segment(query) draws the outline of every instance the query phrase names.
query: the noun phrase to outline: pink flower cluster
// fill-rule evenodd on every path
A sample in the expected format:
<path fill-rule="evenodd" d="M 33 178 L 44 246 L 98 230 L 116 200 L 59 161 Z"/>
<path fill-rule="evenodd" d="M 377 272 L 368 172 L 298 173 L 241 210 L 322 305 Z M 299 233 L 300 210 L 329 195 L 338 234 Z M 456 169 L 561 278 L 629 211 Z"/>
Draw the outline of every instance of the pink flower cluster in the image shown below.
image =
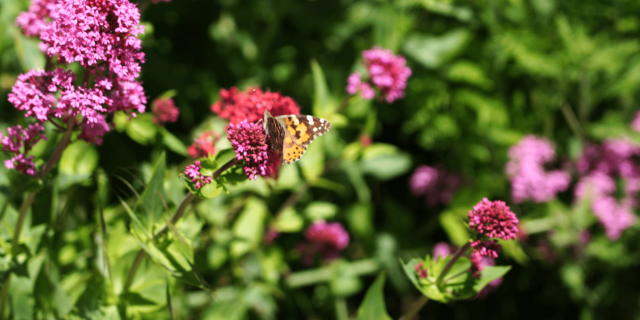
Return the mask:
<path fill-rule="evenodd" d="M 169 98 L 156 98 L 152 103 L 152 111 L 154 114 L 153 122 L 159 125 L 163 125 L 168 122 L 173 123 L 177 121 L 179 114 L 179 110 L 174 103 L 173 99 Z"/>
<path fill-rule="evenodd" d="M 245 161 L 245 165 L 244 169 L 245 173 L 249 179 L 257 179 L 257 175 L 266 176 L 269 174 L 268 169 L 268 155 L 267 153 L 268 147 L 263 127 L 260 125 L 244 120 L 236 125 L 230 123 L 228 129 L 228 138 L 232 146 L 236 153 L 236 159 Z"/>
<path fill-rule="evenodd" d="M 214 155 L 216 150 L 215 145 L 220 138 L 219 134 L 213 131 L 208 130 L 199 135 L 194 141 L 192 145 L 188 147 L 188 153 L 191 157 L 195 159 Z"/>
<path fill-rule="evenodd" d="M 292 114 L 300 114 L 300 109 L 296 102 L 291 98 L 277 93 L 268 91 L 264 92 L 259 88 L 249 88 L 244 92 L 240 92 L 237 88 L 233 87 L 229 90 L 223 89 L 220 90 L 220 100 L 211 106 L 211 110 L 222 118 L 229 120 L 231 124 L 237 124 L 245 120 L 249 122 L 256 122 L 263 118 L 265 110 L 269 111 L 273 116 Z"/>
<path fill-rule="evenodd" d="M 579 181 L 575 189 L 575 202 L 587 199 L 591 204 L 591 209 L 605 229 L 605 233 L 612 240 L 618 239 L 623 231 L 636 223 L 637 217 L 633 213 L 633 209 L 638 207 L 639 203 L 637 194 L 640 189 L 640 167 L 633 162 L 633 157 L 640 155 L 640 147 L 626 140 L 614 139 L 604 140 L 601 146 L 591 145 L 586 147 L 577 165 L 578 171 L 584 175 Z M 623 180 L 625 186 L 622 199 L 618 200 L 615 196 L 617 189 L 615 180 L 617 176 Z"/>
<path fill-rule="evenodd" d="M 453 193 L 462 185 L 462 180 L 460 176 L 456 174 L 448 172 L 443 168 L 439 166 L 432 167 L 423 165 L 416 168 L 410 179 L 410 189 L 414 196 L 425 196 L 426 202 L 429 207 L 434 207 L 440 203 L 447 204 L 453 197 Z"/>
<path fill-rule="evenodd" d="M 510 209 L 505 202 L 499 200 L 491 201 L 484 197 L 482 201 L 475 205 L 469 213 L 469 224 L 470 228 L 490 238 L 499 238 L 505 240 L 515 239 L 518 232 L 517 225 L 519 221 L 515 214 Z"/>
<path fill-rule="evenodd" d="M 16 24 L 26 36 L 39 37 L 41 32 L 46 26 L 49 21 L 53 18 L 56 13 L 56 4 L 60 1 L 54 0 L 32 0 L 29 10 L 20 14 L 16 20 Z"/>
<path fill-rule="evenodd" d="M 138 37 L 139 33 L 144 33 L 144 28 L 140 26 L 140 14 L 136 5 L 126 0 L 61 0 L 55 7 L 55 17 L 52 22 L 46 25 L 40 34 L 41 41 L 50 46 L 47 52 L 49 56 L 59 55 L 59 60 L 67 63 L 78 62 L 86 69 L 94 68 L 100 70 L 104 69 L 99 62 L 104 62 L 109 73 L 114 73 L 119 80 L 132 81 L 139 76 L 140 64 L 144 59 L 144 55 L 141 51 L 141 41 Z"/>
<path fill-rule="evenodd" d="M 40 139 L 47 139 L 43 134 L 44 130 L 44 126 L 39 123 L 35 123 L 28 126 L 24 129 L 19 125 L 8 128 L 8 133 L 7 137 L 0 133 L 0 145 L 2 145 L 2 150 L 15 154 L 11 159 L 5 161 L 5 166 L 9 169 L 14 169 L 24 174 L 35 175 L 37 171 L 33 162 L 34 156 L 25 156 Z"/>
<path fill-rule="evenodd" d="M 202 175 L 200 171 L 201 171 L 201 161 L 195 161 L 195 163 L 186 167 L 184 174 L 189 178 L 190 178 L 192 183 L 196 183 L 196 188 L 199 189 L 204 186 L 212 182 L 212 177 Z"/>
<path fill-rule="evenodd" d="M 483 257 L 497 258 L 500 251 L 501 247 L 494 238 L 506 240 L 516 239 L 518 232 L 517 225 L 519 221 L 517 217 L 503 201 L 490 201 L 484 197 L 469 213 L 469 225 L 472 230 L 475 230 L 482 239 L 471 240 L 470 244 L 473 249 L 470 259 L 472 263 L 471 272 L 478 278 L 483 266 L 479 265 Z"/>
<path fill-rule="evenodd" d="M 61 67 L 51 70 L 32 70 L 19 76 L 9 95 L 9 100 L 18 110 L 25 111 L 25 117 L 33 117 L 42 122 L 62 118 L 65 123 L 79 116 L 84 118 L 78 123 L 69 123 L 76 128 L 82 129 L 79 138 L 97 144 L 101 144 L 103 135 L 111 129 L 107 121 L 109 114 L 118 111 L 133 112 L 144 112 L 146 100 L 142 86 L 136 79 L 139 75 L 141 69 L 140 64 L 144 62 L 144 55 L 141 51 L 141 41 L 137 36 L 144 31 L 140 24 L 140 14 L 136 6 L 127 0 L 34 0 L 28 12 L 21 13 L 16 22 L 26 35 L 40 37 L 47 54 L 63 63 L 78 62 L 84 69 L 83 79 L 78 84 L 76 75 L 71 71 L 66 71 Z"/>
<path fill-rule="evenodd" d="M 388 103 L 392 103 L 394 100 L 403 98 L 407 81 L 412 72 L 410 68 L 406 66 L 406 62 L 403 57 L 394 55 L 392 51 L 377 46 L 362 52 L 364 66 L 367 68 L 369 81 L 362 81 L 362 75 L 358 72 L 354 72 L 348 77 L 346 90 L 349 94 L 353 95 L 360 91 L 362 97 L 366 99 L 372 99 L 375 95 L 374 86 L 378 89 L 381 95 Z"/>
<path fill-rule="evenodd" d="M 555 156 L 555 150 L 552 144 L 546 139 L 530 135 L 524 138 L 509 150 L 510 161 L 506 164 L 506 172 L 512 184 L 512 195 L 514 202 L 520 203 L 526 200 L 532 200 L 539 203 L 552 200 L 558 192 L 566 190 L 570 184 L 571 178 L 567 172 L 557 170 L 546 172 L 544 168 L 544 164 L 554 160 Z"/>
<path fill-rule="evenodd" d="M 312 265 L 313 257 L 316 253 L 321 253 L 321 254 L 325 260 L 332 260 L 337 258 L 340 256 L 340 252 L 348 246 L 350 238 L 347 232 L 341 224 L 337 222 L 329 223 L 321 220 L 315 222 L 309 227 L 305 233 L 305 237 L 311 243 L 302 243 L 298 244 L 297 249 L 301 254 L 303 264 L 308 265 Z"/>

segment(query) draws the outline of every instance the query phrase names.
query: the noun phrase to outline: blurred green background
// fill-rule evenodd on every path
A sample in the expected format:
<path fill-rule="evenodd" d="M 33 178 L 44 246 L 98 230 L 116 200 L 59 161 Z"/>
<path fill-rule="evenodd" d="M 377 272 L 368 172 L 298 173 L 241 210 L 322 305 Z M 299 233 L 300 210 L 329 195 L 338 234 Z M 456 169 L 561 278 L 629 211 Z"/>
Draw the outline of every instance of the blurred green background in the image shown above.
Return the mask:
<path fill-rule="evenodd" d="M 0 272 L 5 280 L 9 269 L 19 275 L 10 282 L 8 306 L 14 319 L 170 319 L 354 319 L 365 292 L 380 271 L 388 272 L 384 295 L 389 314 L 397 319 L 420 294 L 404 277 L 397 261 L 425 256 L 439 240 L 461 245 L 468 239 L 463 222 L 468 210 L 483 197 L 505 200 L 523 221 L 540 221 L 527 240 L 511 244 L 497 263 L 513 265 L 499 289 L 484 299 L 443 304 L 429 301 L 419 319 L 524 319 L 544 317 L 550 319 L 640 318 L 639 227 L 633 225 L 618 241 L 609 241 L 593 217 L 587 226 L 593 235 L 587 247 L 576 251 L 578 232 L 571 223 L 586 210 L 572 205 L 572 187 L 550 203 L 516 205 L 510 201 L 510 185 L 504 173 L 508 148 L 530 133 L 555 141 L 558 161 L 554 166 L 577 159 L 586 141 L 599 141 L 608 137 L 633 136 L 628 125 L 637 109 L 640 80 L 640 1 L 477 0 L 473 1 L 406 0 L 391 1 L 175 0 L 169 3 L 141 3 L 146 34 L 142 38 L 146 59 L 141 76 L 149 101 L 172 89 L 181 114 L 178 121 L 165 127 L 172 137 L 143 116 L 136 120 L 116 119 L 116 127 L 97 148 L 76 142 L 63 155 L 56 178 L 39 193 L 23 235 L 28 251 L 18 266 L 1 257 Z M 144 259 L 129 292 L 122 291 L 128 271 L 141 247 L 131 228 L 125 204 L 134 204 L 166 149 L 166 168 L 161 189 L 169 208 L 175 208 L 187 192 L 177 177 L 190 162 L 184 150 L 202 130 L 213 129 L 223 134 L 225 124 L 210 111 L 220 88 L 256 86 L 289 96 L 299 103 L 302 113 L 326 117 L 334 123 L 333 131 L 316 141 L 299 163 L 284 168 L 278 182 L 262 180 L 243 182 L 227 194 L 201 201 L 176 226 L 184 239 L 167 240 L 158 257 Z M 0 0 L 0 130 L 26 120 L 5 98 L 19 74 L 45 65 L 35 39 L 24 37 L 14 25 L 16 16 L 29 7 L 26 0 Z M 414 74 L 409 79 L 405 98 L 390 104 L 347 97 L 346 78 L 358 65 L 361 53 L 376 44 L 405 57 Z M 309 223 L 318 218 L 344 223 L 352 241 L 340 260 L 328 265 L 303 266 L 295 249 Z M 414 167 L 422 165 L 441 165 L 463 177 L 464 184 L 450 203 L 428 208 L 424 199 L 412 196 L 407 182 Z M 21 200 L 20 178 L 0 165 L 0 238 L 9 242 Z M 265 227 L 273 222 L 283 233 L 271 246 L 261 243 Z M 375 144 L 368 147 L 359 142 L 362 134 L 370 136 Z M 292 207 L 282 206 L 292 197 L 298 198 Z M 36 156 L 45 155 L 45 146 L 33 151 Z M 230 146 L 224 138 L 218 148 Z"/>

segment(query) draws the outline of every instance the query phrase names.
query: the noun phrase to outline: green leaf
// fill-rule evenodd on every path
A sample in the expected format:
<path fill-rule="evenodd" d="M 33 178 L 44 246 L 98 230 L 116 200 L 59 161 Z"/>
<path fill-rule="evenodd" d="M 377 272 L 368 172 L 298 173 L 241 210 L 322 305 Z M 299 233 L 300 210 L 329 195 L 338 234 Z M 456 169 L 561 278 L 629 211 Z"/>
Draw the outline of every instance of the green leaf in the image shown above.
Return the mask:
<path fill-rule="evenodd" d="M 265 203 L 257 198 L 250 198 L 247 202 L 244 209 L 233 226 L 233 230 L 235 237 L 242 240 L 234 240 L 231 244 L 230 251 L 232 256 L 239 257 L 256 247 L 262 241 L 264 229 L 264 220 L 267 214 Z"/>
<path fill-rule="evenodd" d="M 401 175 L 409 171 L 412 163 L 410 154 L 402 152 L 404 153 L 382 155 L 378 157 L 363 160 L 361 164 L 362 172 L 367 173 L 383 181 L 392 179 Z"/>
<path fill-rule="evenodd" d="M 69 145 L 64 151 L 61 157 L 59 167 L 60 175 L 58 179 L 61 189 L 64 189 L 72 184 L 88 180 L 96 168 L 99 160 L 99 155 L 95 146 L 83 140 L 77 140 L 77 141 Z"/>
<path fill-rule="evenodd" d="M 293 233 L 302 230 L 304 224 L 304 220 L 300 215 L 296 213 L 295 208 L 289 207 L 279 214 L 274 223 L 273 227 L 280 232 L 288 232 Z"/>
<path fill-rule="evenodd" d="M 469 233 L 460 215 L 456 212 L 452 210 L 443 212 L 440 216 L 440 223 L 442 227 L 449 237 L 450 240 L 455 244 L 459 246 L 466 244 L 469 240 Z"/>
<path fill-rule="evenodd" d="M 137 204 L 137 207 L 142 207 L 142 212 L 147 212 L 147 230 L 151 230 L 151 228 L 156 221 L 160 220 L 165 210 L 160 198 L 163 188 L 166 165 L 166 155 L 163 151 L 158 158 L 152 172 L 152 175 L 150 179 L 147 183 L 146 187 Z"/>
<path fill-rule="evenodd" d="M 178 154 L 187 157 L 187 148 L 182 141 L 175 136 L 163 127 L 159 129 L 162 135 L 163 139 L 163 144 L 170 150 Z"/>
<path fill-rule="evenodd" d="M 388 314 L 386 308 L 383 290 L 385 281 L 385 274 L 384 272 L 379 275 L 375 281 L 367 291 L 365 297 L 358 310 L 358 315 L 357 320 L 391 320 L 391 318 Z"/>
<path fill-rule="evenodd" d="M 177 95 L 177 90 L 175 89 L 170 89 L 172 90 L 168 90 L 161 94 L 158 98 L 166 99 L 170 99 Z M 147 26 L 145 23 L 145 30 Z M 145 33 L 147 33 L 146 31 Z"/>
<path fill-rule="evenodd" d="M 17 28 L 11 28 L 11 31 L 15 45 L 15 51 L 18 57 L 23 70 L 25 71 L 32 70 L 40 70 L 44 68 L 45 64 L 45 60 L 44 56 L 40 50 L 38 45 L 39 41 L 31 37 L 24 36 Z"/>
<path fill-rule="evenodd" d="M 511 266 L 485 266 L 481 273 L 481 277 L 473 287 L 476 292 L 482 291 L 481 290 L 492 281 L 504 276 L 511 268 Z"/>
<path fill-rule="evenodd" d="M 305 210 L 305 216 L 309 219 L 313 221 L 318 220 L 327 220 L 331 218 L 336 215 L 338 211 L 338 208 L 334 203 L 317 201 L 311 203 Z"/>
<path fill-rule="evenodd" d="M 421 63 L 424 66 L 428 68 L 437 68 L 452 58 L 459 54 L 466 45 L 471 39 L 471 34 L 468 30 L 459 28 L 448 32 L 441 36 L 429 36 L 415 33 L 409 36 L 404 45 L 404 50 L 407 55 Z"/>
<path fill-rule="evenodd" d="M 131 139 L 143 145 L 147 145 L 153 142 L 155 138 L 158 128 L 153 121 L 153 115 L 144 113 L 139 115 L 135 118 L 131 118 L 128 125 L 126 127 L 126 132 Z"/>
<path fill-rule="evenodd" d="M 316 60 L 311 60 L 311 67 L 313 75 L 314 85 L 314 99 L 312 108 L 314 115 L 325 118 L 334 111 L 335 107 L 333 104 L 332 98 L 329 91 L 324 74 L 320 66 Z"/>

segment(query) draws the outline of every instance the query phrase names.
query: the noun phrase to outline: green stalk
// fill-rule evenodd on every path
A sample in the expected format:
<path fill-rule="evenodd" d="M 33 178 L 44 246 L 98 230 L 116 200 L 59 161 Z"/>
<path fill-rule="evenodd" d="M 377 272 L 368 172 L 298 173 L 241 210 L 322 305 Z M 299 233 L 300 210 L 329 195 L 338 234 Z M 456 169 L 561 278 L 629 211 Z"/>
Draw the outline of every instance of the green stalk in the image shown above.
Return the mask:
<path fill-rule="evenodd" d="M 14 235 L 12 241 L 12 255 L 15 260 L 19 247 L 19 241 L 21 232 L 28 210 L 33 202 L 35 198 L 36 192 L 30 192 L 26 198 L 23 202 L 19 212 L 18 220 L 15 227 L 14 231 Z"/>
<path fill-rule="evenodd" d="M 457 250 L 450 261 L 447 263 L 442 271 L 438 276 L 438 277 L 435 282 L 436 286 L 440 286 L 441 283 L 446 275 L 453 266 L 457 261 L 464 253 L 469 247 L 470 249 L 470 243 L 466 243 L 465 245 Z"/>
<path fill-rule="evenodd" d="M 8 290 L 10 283 L 11 278 L 11 274 L 8 274 L 7 278 L 5 282 L 2 287 L 0 295 L 0 320 L 4 320 L 6 318 L 4 317 L 5 311 L 5 306 L 8 299 Z"/>
<path fill-rule="evenodd" d="M 428 297 L 422 295 L 411 307 L 409 311 L 404 315 L 399 318 L 399 320 L 411 320 L 418 312 L 428 301 Z"/>

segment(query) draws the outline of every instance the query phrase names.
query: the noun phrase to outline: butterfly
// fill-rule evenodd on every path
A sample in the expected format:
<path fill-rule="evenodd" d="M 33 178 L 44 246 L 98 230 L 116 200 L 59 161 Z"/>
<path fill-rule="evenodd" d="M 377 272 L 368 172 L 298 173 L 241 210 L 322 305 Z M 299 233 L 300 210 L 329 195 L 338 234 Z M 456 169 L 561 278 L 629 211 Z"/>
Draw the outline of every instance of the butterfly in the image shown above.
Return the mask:
<path fill-rule="evenodd" d="M 271 147 L 276 151 L 280 158 L 282 163 L 290 164 L 299 160 L 306 151 L 309 144 L 316 138 L 324 134 L 330 130 L 331 125 L 327 120 L 308 115 L 284 115 L 273 117 L 269 111 L 265 110 L 263 122 L 263 127 L 269 138 L 271 143 Z"/>

